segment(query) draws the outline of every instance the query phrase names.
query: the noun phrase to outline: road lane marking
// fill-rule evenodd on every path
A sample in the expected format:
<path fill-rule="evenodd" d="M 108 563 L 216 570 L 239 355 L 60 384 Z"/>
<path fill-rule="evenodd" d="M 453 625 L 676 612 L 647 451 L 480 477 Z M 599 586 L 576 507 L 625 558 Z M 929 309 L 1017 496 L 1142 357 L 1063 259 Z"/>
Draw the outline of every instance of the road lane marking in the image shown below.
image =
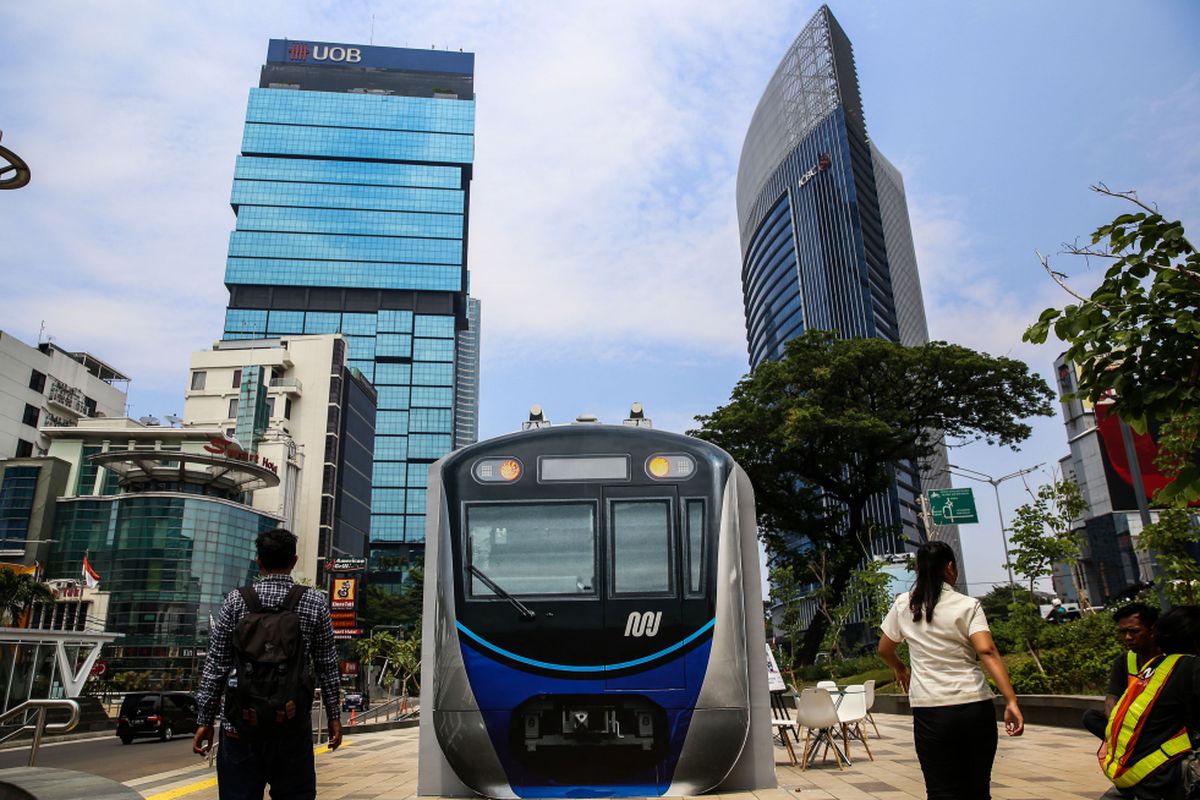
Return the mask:
<path fill-rule="evenodd" d="M 218 784 L 217 778 L 213 777 L 199 782 L 179 787 L 160 793 L 148 796 L 145 800 L 172 800 L 199 791 L 210 788 Z"/>
<path fill-rule="evenodd" d="M 147 796 L 144 800 L 172 800 L 216 786 L 219 781 L 215 776 L 201 781 L 167 790 L 163 792 Z M 331 752 L 327 744 L 314 747 L 314 756 L 327 752 Z M 341 747 L 345 747 L 351 744 L 351 740 L 343 740 Z"/>

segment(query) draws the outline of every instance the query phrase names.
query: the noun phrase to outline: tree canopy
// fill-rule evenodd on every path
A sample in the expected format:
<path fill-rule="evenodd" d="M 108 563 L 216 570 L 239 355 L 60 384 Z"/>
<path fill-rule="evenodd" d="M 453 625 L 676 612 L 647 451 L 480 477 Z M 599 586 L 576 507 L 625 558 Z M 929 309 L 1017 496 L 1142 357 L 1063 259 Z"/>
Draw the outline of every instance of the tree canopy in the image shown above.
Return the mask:
<path fill-rule="evenodd" d="M 839 339 L 833 332 L 811 331 L 788 342 L 783 359 L 764 362 L 734 387 L 729 403 L 697 419 L 701 427 L 690 433 L 723 447 L 744 467 L 754 484 L 760 529 L 774 563 L 794 563 L 807 576 L 818 563 L 831 597 L 841 597 L 853 570 L 870 554 L 871 540 L 888 532 L 865 514 L 870 498 L 889 489 L 896 466 L 904 462 L 927 465 L 946 436 L 958 442 L 980 441 L 1014 447 L 1031 433 L 1026 417 L 1051 414 L 1051 389 L 1023 363 L 940 341 L 913 348 L 879 339 Z M 828 620 L 819 615 L 806 632 L 799 658 L 810 662 L 826 633 Z"/>
<path fill-rule="evenodd" d="M 1046 258 L 1038 254 L 1047 273 L 1076 301 L 1061 308 L 1047 308 L 1025 333 L 1024 340 L 1044 344 L 1051 329 L 1068 347 L 1066 355 L 1080 370 L 1078 396 L 1096 402 L 1108 397 L 1113 403 L 1112 410 L 1139 433 L 1145 433 L 1152 422 L 1163 422 L 1165 436 L 1161 438 L 1167 472 L 1174 480 L 1163 492 L 1163 501 L 1200 499 L 1200 468 L 1193 459 L 1200 424 L 1200 255 L 1186 237 L 1182 222 L 1167 220 L 1156 208 L 1140 200 L 1134 192 L 1115 192 L 1100 184 L 1092 190 L 1128 202 L 1139 210 L 1121 215 L 1092 233 L 1090 245 L 1068 245 L 1066 253 L 1108 263 L 1101 284 L 1086 298 L 1068 285 L 1064 274 L 1053 269 Z"/>

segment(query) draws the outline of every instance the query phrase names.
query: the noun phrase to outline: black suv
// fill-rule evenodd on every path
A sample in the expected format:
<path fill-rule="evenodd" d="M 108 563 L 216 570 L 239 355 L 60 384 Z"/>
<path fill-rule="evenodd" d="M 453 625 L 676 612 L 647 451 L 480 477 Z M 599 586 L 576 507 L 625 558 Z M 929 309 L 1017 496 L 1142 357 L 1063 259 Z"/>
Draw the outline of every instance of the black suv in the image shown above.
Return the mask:
<path fill-rule="evenodd" d="M 129 745 L 135 737 L 148 737 L 155 736 L 165 741 L 170 739 L 177 733 L 193 734 L 197 726 L 197 702 L 191 695 L 185 692 L 138 692 L 127 694 L 123 699 L 119 715 L 117 733 L 123 744 Z"/>

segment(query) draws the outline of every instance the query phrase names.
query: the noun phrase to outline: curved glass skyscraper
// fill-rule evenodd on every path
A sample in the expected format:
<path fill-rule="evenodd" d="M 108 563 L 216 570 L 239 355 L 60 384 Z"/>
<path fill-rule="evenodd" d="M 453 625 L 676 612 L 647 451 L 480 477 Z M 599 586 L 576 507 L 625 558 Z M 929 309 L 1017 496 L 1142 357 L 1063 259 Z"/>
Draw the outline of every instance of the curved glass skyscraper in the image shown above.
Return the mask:
<path fill-rule="evenodd" d="M 929 341 L 901 175 L 868 139 L 851 44 L 827 6 L 822 6 L 793 42 L 767 86 L 751 120 L 742 150 L 737 182 L 737 199 L 742 251 L 742 277 L 750 366 L 782 356 L 785 343 L 807 329 L 831 330 L 846 338 L 875 336 L 913 346 Z M 919 520 L 919 495 L 923 488 L 949 485 L 943 459 L 930 470 L 925 483 L 911 466 L 899 468 L 891 490 L 872 504 L 872 516 L 881 523 L 901 523 L 903 535 L 915 542 L 926 538 Z M 880 552 L 902 552 L 904 544 L 896 539 L 877 543 Z M 940 536 L 959 550 L 957 529 L 943 529 Z"/>

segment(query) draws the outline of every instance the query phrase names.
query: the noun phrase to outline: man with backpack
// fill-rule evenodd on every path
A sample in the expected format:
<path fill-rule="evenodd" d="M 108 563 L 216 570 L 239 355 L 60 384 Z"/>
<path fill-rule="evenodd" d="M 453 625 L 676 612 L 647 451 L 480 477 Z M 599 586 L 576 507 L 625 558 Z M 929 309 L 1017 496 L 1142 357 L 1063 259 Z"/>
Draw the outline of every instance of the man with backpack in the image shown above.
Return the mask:
<path fill-rule="evenodd" d="M 339 699 L 339 670 L 328 604 L 321 592 L 296 584 L 290 574 L 297 562 L 295 534 L 281 528 L 259 534 L 256 543 L 261 580 L 252 587 L 237 588 L 226 597 L 210 635 L 208 654 L 198 693 L 198 726 L 193 743 L 193 751 L 202 755 L 212 746 L 215 716 L 221 705 L 222 727 L 217 763 L 220 800 L 261 800 L 266 786 L 270 784 L 272 800 L 310 800 L 317 795 L 311 731 L 311 709 L 315 687 L 308 667 L 310 659 L 320 686 L 328 722 L 330 751 L 339 748 L 342 738 Z"/>

